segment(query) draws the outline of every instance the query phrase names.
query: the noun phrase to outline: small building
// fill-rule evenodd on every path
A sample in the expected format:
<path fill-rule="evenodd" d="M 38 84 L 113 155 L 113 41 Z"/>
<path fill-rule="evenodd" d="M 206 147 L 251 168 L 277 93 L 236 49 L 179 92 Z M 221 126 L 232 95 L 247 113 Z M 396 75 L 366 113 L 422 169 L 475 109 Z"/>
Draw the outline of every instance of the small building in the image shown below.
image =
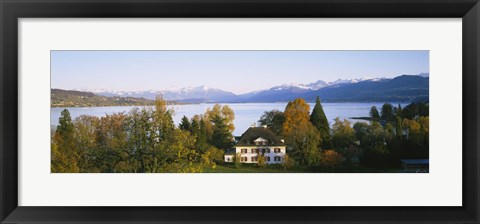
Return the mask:
<path fill-rule="evenodd" d="M 427 173 L 429 172 L 429 159 L 402 159 L 401 161 L 401 165 L 404 172 L 413 172 L 420 173 L 418 172 Z"/>
<path fill-rule="evenodd" d="M 278 164 L 283 162 L 286 154 L 286 146 L 283 140 L 279 137 L 272 131 L 265 126 L 261 127 L 250 127 L 239 139 L 234 146 L 234 149 L 226 151 L 225 156 L 225 162 L 234 162 L 234 157 L 238 154 L 241 163 L 258 163 L 259 156 L 264 156 L 266 164 Z"/>

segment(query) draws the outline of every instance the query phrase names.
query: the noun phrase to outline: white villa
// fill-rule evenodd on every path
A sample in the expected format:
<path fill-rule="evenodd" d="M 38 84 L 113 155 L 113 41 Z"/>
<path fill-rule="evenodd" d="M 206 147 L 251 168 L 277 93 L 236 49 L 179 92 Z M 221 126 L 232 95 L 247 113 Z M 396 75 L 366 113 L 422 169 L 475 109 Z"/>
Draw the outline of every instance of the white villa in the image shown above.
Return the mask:
<path fill-rule="evenodd" d="M 286 153 L 286 147 L 283 139 L 281 139 L 272 131 L 265 126 L 260 127 L 251 127 L 243 134 L 235 145 L 234 149 L 228 150 L 225 154 L 225 162 L 234 162 L 234 155 L 239 155 L 241 163 L 257 163 L 260 155 L 264 155 L 266 164 L 277 164 L 282 163 L 285 157 Z"/>

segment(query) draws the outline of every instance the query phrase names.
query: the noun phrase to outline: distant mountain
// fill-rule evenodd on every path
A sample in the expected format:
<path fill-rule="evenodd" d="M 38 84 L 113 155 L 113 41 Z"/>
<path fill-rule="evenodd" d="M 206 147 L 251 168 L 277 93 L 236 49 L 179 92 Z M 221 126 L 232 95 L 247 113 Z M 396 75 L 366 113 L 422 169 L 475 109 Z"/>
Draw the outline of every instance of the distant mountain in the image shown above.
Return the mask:
<path fill-rule="evenodd" d="M 288 101 L 296 97 L 313 90 L 303 85 L 285 84 L 287 85 L 276 86 L 266 90 L 258 91 L 253 94 L 244 94 L 239 96 L 242 102 L 281 102 Z"/>
<path fill-rule="evenodd" d="M 318 95 L 324 102 L 343 102 L 347 101 L 352 102 L 388 102 L 419 101 L 417 100 L 428 101 L 429 97 L 429 78 L 416 75 L 403 75 L 390 79 L 370 80 L 338 86 L 330 86 L 319 90 L 306 93 L 300 96 L 306 100 L 306 101 L 313 102 Z"/>
<path fill-rule="evenodd" d="M 99 91 L 95 92 L 97 95 L 108 96 L 143 98 L 153 100 L 158 96 L 162 96 L 166 100 L 189 103 L 221 103 L 256 102 L 284 102 L 292 100 L 299 97 L 303 97 L 308 101 L 313 101 L 317 95 L 321 97 L 323 102 L 335 102 L 348 101 L 355 102 L 374 101 L 378 102 L 387 101 L 397 101 L 428 100 L 428 73 L 423 73 L 416 75 L 403 75 L 392 79 L 384 78 L 339 79 L 330 83 L 320 80 L 306 84 L 296 83 L 292 83 L 275 86 L 261 90 L 237 95 L 231 92 L 214 88 L 209 88 L 205 86 L 191 87 L 172 90 L 126 91 Z"/>
<path fill-rule="evenodd" d="M 205 86 L 199 86 L 197 87 L 191 87 L 183 88 L 175 90 L 167 90 L 155 91 L 151 90 L 147 91 L 100 91 L 95 94 L 106 96 L 122 96 L 139 97 L 148 99 L 153 100 L 158 96 L 164 97 L 162 99 L 181 102 L 190 102 L 194 101 L 195 103 L 216 102 L 223 102 L 236 101 L 239 97 L 234 93 L 222 90 L 221 89 L 209 88 Z"/>
<path fill-rule="evenodd" d="M 55 89 L 51 89 L 51 107 L 85 107 L 108 106 L 133 106 L 154 105 L 154 101 L 142 98 L 126 97 L 112 97 L 100 96 L 93 94 L 95 93 L 70 90 Z"/>
<path fill-rule="evenodd" d="M 387 78 L 374 78 L 362 77 L 364 78 L 352 79 L 337 79 L 336 81 L 330 82 L 329 81 L 328 86 L 336 86 L 355 83 L 366 81 L 379 81 Z"/>

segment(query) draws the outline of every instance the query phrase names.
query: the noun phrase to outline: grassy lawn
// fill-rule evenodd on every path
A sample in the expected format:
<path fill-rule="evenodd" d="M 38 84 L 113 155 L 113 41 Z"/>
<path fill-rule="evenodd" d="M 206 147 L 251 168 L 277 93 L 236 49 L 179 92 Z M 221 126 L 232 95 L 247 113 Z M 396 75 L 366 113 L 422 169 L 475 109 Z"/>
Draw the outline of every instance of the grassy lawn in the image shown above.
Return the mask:
<path fill-rule="evenodd" d="M 285 172 L 284 168 L 278 165 L 268 165 L 264 168 L 259 167 L 253 164 L 242 164 L 242 166 L 238 168 L 235 167 L 231 164 L 223 164 L 221 165 L 217 165 L 215 169 L 211 168 L 204 168 L 203 173 L 399 173 L 400 170 L 396 169 L 384 169 L 362 168 L 358 168 L 355 170 L 349 170 L 349 171 L 342 169 L 338 169 L 334 171 L 328 170 L 321 170 L 315 169 L 317 170 L 301 167 L 294 167 L 290 168 Z"/>
<path fill-rule="evenodd" d="M 259 167 L 254 165 L 242 165 L 242 167 L 236 168 L 234 166 L 230 165 L 217 165 L 215 169 L 211 168 L 204 168 L 203 172 L 206 173 L 285 173 L 285 171 L 283 167 L 272 165 L 268 165 L 264 168 Z M 286 173 L 307 173 L 309 172 L 304 169 L 298 168 L 291 168 L 287 169 Z"/>

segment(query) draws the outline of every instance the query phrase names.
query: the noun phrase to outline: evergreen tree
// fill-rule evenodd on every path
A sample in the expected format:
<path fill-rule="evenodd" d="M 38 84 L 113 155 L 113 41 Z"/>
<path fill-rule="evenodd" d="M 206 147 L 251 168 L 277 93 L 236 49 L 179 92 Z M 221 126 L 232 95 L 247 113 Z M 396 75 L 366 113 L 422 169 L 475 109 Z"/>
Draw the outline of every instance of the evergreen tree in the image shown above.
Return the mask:
<path fill-rule="evenodd" d="M 212 145 L 218 148 L 223 150 L 231 148 L 233 145 L 233 137 L 229 129 L 229 127 L 226 123 L 225 120 L 226 119 L 219 116 L 213 116 L 211 122 L 214 124 L 213 129 L 212 140 Z"/>
<path fill-rule="evenodd" d="M 395 108 L 395 116 L 402 117 L 403 117 L 403 112 L 402 108 L 400 104 L 399 103 L 397 108 Z"/>
<path fill-rule="evenodd" d="M 207 134 L 204 120 L 202 118 L 199 123 L 200 123 L 198 129 L 196 129 L 196 139 L 195 148 L 201 152 L 203 153 L 204 152 L 208 149 L 207 138 Z M 192 128 L 193 126 L 193 122 L 197 123 L 196 122 L 196 120 L 193 120 L 192 123 Z"/>
<path fill-rule="evenodd" d="M 192 119 L 191 124 L 190 122 L 190 127 L 189 131 L 193 134 L 197 133 L 197 132 L 199 128 L 199 121 L 198 123 L 197 119 Z"/>
<path fill-rule="evenodd" d="M 378 111 L 376 107 L 377 106 L 372 106 L 369 113 L 371 118 L 377 119 L 380 118 L 379 112 Z"/>
<path fill-rule="evenodd" d="M 323 148 L 331 148 L 331 141 L 330 130 L 327 118 L 325 114 L 319 97 L 317 95 L 316 102 L 316 103 L 312 112 L 310 116 L 310 122 L 316 127 L 319 132 L 322 139 L 322 144 Z"/>
<path fill-rule="evenodd" d="M 71 118 L 69 111 L 65 109 L 61 112 L 61 116 L 59 119 L 59 124 L 55 132 L 54 138 L 54 142 L 52 145 L 52 156 L 51 160 L 52 166 L 51 168 L 53 172 L 74 173 L 79 172 L 78 162 L 79 158 L 76 148 L 74 132 L 74 125 Z"/>
<path fill-rule="evenodd" d="M 180 122 L 179 127 L 180 129 L 190 131 L 191 127 L 191 124 L 189 120 L 186 116 L 183 116 L 181 120 L 181 124 Z"/>
<path fill-rule="evenodd" d="M 393 106 L 391 104 L 385 103 L 382 107 L 381 116 L 382 120 L 387 121 L 393 121 L 395 119 L 394 115 Z"/>

